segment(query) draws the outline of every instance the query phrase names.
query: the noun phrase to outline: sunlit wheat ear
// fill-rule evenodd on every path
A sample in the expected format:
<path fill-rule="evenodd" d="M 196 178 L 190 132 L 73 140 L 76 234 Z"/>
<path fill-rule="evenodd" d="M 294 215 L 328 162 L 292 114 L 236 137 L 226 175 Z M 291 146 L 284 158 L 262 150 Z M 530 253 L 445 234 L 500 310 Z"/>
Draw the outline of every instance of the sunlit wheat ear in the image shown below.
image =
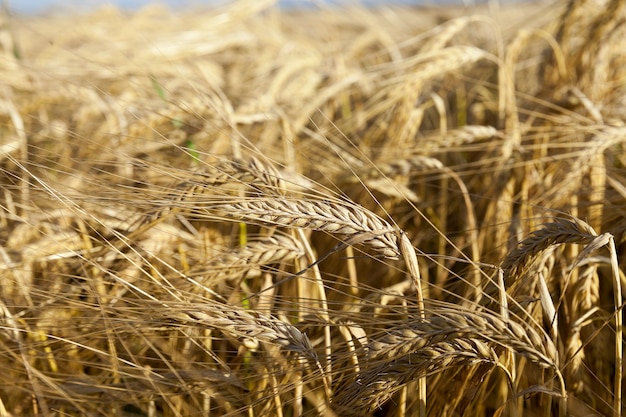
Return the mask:
<path fill-rule="evenodd" d="M 518 268 L 523 267 L 527 261 L 542 251 L 553 245 L 568 243 L 589 244 L 599 235 L 588 224 L 577 218 L 556 218 L 551 222 L 545 223 L 537 230 L 532 232 L 531 235 L 519 243 L 517 248 L 507 254 L 502 263 L 502 268 L 511 275 L 514 275 Z"/>
<path fill-rule="evenodd" d="M 558 363 L 558 356 L 557 349 L 544 332 L 540 332 L 527 325 L 523 325 L 512 320 L 503 320 L 499 315 L 487 313 L 479 313 L 470 311 L 464 312 L 451 307 L 449 308 L 434 309 L 432 318 L 427 318 L 423 323 L 417 322 L 408 324 L 408 328 L 427 337 L 431 335 L 446 335 L 446 337 L 468 337 L 475 338 L 494 345 L 512 350 L 521 355 L 526 357 L 532 362 L 544 368 L 555 368 Z"/>
<path fill-rule="evenodd" d="M 262 265 L 284 261 L 289 261 L 304 254 L 304 249 L 300 241 L 288 235 L 279 235 L 278 234 L 255 241 L 251 241 L 243 247 L 238 248 L 235 252 L 223 255 L 216 261 L 222 264 L 243 264 Z"/>
<path fill-rule="evenodd" d="M 376 191 L 386 196 L 409 200 L 414 202 L 418 202 L 422 199 L 412 190 L 406 185 L 409 175 L 426 171 L 443 169 L 443 164 L 435 158 L 419 155 L 415 155 L 407 158 L 396 158 L 389 160 L 375 161 L 374 166 L 361 171 L 357 173 L 356 177 L 349 176 L 351 182 L 359 182 L 363 184 L 370 190 Z"/>
<path fill-rule="evenodd" d="M 407 323 L 390 328 L 377 338 L 371 335 L 359 349 L 355 350 L 357 356 L 361 355 L 358 368 L 353 368 L 356 372 L 336 388 L 332 406 L 342 413 L 350 412 L 356 415 L 372 412 L 383 404 L 403 385 L 422 376 L 443 371 L 446 367 L 484 363 L 498 364 L 499 360 L 495 350 L 506 349 L 526 358 L 540 367 L 555 371 L 562 382 L 558 366 L 558 354 L 555 346 L 545 333 L 510 320 L 506 321 L 494 314 L 461 311 L 451 308 L 431 308 L 427 318 L 414 317 Z"/>
<path fill-rule="evenodd" d="M 205 168 L 186 173 L 186 178 L 172 186 L 174 190 L 163 200 L 157 203 L 155 208 L 144 216 L 139 226 L 143 226 L 163 219 L 170 214 L 192 210 L 205 200 L 207 196 L 214 195 L 218 188 L 229 184 L 231 189 L 235 186 L 241 186 L 242 191 L 253 191 L 258 194 L 275 195 L 284 195 L 286 184 L 279 172 L 270 164 L 266 164 L 256 157 L 252 157 L 247 161 L 238 159 L 222 161 L 213 167 Z"/>
<path fill-rule="evenodd" d="M 453 149 L 463 145 L 486 141 L 495 138 L 502 138 L 504 135 L 495 128 L 491 126 L 473 125 L 467 125 L 460 128 L 448 130 L 445 135 L 439 134 L 428 136 L 424 144 L 425 150 L 433 152 L 440 152 L 444 149 Z"/>
<path fill-rule="evenodd" d="M 293 228 L 299 228 L 325 232 L 339 237 L 347 244 L 363 244 L 379 252 L 386 258 L 395 259 L 399 258 L 397 229 L 372 213 L 359 206 L 319 200 L 291 199 L 259 199 L 257 200 L 245 200 L 228 204 L 217 204 L 208 206 L 205 211 L 223 217 L 255 224 Z"/>
<path fill-rule="evenodd" d="M 174 186 L 176 191 L 170 195 L 172 199 L 182 196 L 191 197 L 195 194 L 201 194 L 205 188 L 220 186 L 227 184 L 241 184 L 253 188 L 261 188 L 265 190 L 275 192 L 284 187 L 281 177 L 277 171 L 270 165 L 262 163 L 258 158 L 253 157 L 246 161 L 242 159 L 228 160 L 217 163 L 214 167 L 204 167 L 198 170 L 186 173 L 187 178 L 179 182 Z"/>
<path fill-rule="evenodd" d="M 323 382 L 328 392 L 327 376 L 315 350 L 306 334 L 290 323 L 276 318 L 270 315 L 215 302 L 206 302 L 201 305 L 196 305 L 194 310 L 193 305 L 184 305 L 174 317 L 167 315 L 165 319 L 167 321 L 174 318 L 183 324 L 189 324 L 204 328 L 218 330 L 235 338 L 250 351 L 260 349 L 262 343 L 268 343 L 280 347 L 282 350 L 295 353 L 306 362 L 308 367 L 319 371 Z M 292 366 L 298 366 L 295 361 Z"/>
<path fill-rule="evenodd" d="M 568 243 L 585 244 L 586 246 L 580 253 L 574 262 L 572 267 L 576 266 L 579 262 L 601 247 L 606 247 L 610 255 L 608 262 L 611 268 L 612 277 L 614 309 L 621 312 L 622 298 L 622 286 L 614 237 L 609 232 L 598 235 L 591 226 L 579 219 L 573 218 L 571 219 L 557 219 L 553 222 L 544 224 L 528 238 L 522 241 L 517 249 L 511 252 L 503 261 L 503 268 L 512 276 L 526 263 L 528 259 L 552 245 Z M 621 399 L 623 348 L 622 314 L 614 314 L 615 330 L 615 369 L 613 393 L 614 409 L 615 415 L 620 415 L 621 405 Z M 573 330 L 573 337 L 578 337 L 578 325 Z"/>
<path fill-rule="evenodd" d="M 355 375 L 336 388 L 335 393 L 331 407 L 340 415 L 358 416 L 371 414 L 388 402 L 394 394 L 409 382 L 451 367 L 457 367 L 465 365 L 476 365 L 480 363 L 497 363 L 497 356 L 489 345 L 478 339 L 459 338 L 440 342 L 431 343 L 421 348 L 401 353 L 397 356 L 392 358 L 381 358 L 374 360 L 367 359 L 366 365 Z"/>
<path fill-rule="evenodd" d="M 272 194 L 284 194 L 286 184 L 279 173 L 273 165 L 264 163 L 256 157 L 252 157 L 246 162 L 242 160 L 230 161 L 220 164 L 217 168 L 212 180 L 208 185 L 215 185 L 229 183 L 239 183 L 256 189 L 261 192 Z"/>
<path fill-rule="evenodd" d="M 269 315 L 238 307 L 213 301 L 207 300 L 201 304 L 167 305 L 171 310 L 161 312 L 162 319 L 167 322 L 173 320 L 182 324 L 218 330 L 228 334 L 240 342 L 247 348 L 251 350 L 259 349 L 262 342 L 276 345 L 288 351 L 297 353 L 318 363 L 317 355 L 307 336 L 291 324 Z"/>
<path fill-rule="evenodd" d="M 270 237 L 252 241 L 206 263 L 194 266 L 191 275 L 200 277 L 193 280 L 206 285 L 208 282 L 221 283 L 232 279 L 245 277 L 250 278 L 253 272 L 261 266 L 282 262 L 290 262 L 306 253 L 299 240 L 287 235 L 277 234 Z"/>
<path fill-rule="evenodd" d="M 375 166 L 370 168 L 366 171 L 360 177 L 370 178 L 375 177 L 386 176 L 391 177 L 407 175 L 411 173 L 427 170 L 434 170 L 443 169 L 444 166 L 442 162 L 436 158 L 422 155 L 414 155 L 407 158 L 399 159 L 376 161 Z"/>

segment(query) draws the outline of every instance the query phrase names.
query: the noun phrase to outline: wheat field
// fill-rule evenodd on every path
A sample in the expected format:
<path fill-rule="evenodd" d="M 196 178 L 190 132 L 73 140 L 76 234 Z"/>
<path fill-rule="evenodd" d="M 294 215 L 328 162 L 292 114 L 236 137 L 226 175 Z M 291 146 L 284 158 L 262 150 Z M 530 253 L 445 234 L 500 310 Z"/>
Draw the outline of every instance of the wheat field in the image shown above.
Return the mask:
<path fill-rule="evenodd" d="M 285 9 L 270 1 L 239 0 L 209 9 L 176 13 L 154 6 L 130 14 L 107 6 L 94 12 L 24 17 L 3 13 L 0 18 L 0 370 L 0 416 L 395 416 L 621 416 L 623 407 L 623 296 L 626 229 L 626 2 L 619 0 L 569 0 L 549 3 L 477 6 L 473 8 L 325 6 Z"/>

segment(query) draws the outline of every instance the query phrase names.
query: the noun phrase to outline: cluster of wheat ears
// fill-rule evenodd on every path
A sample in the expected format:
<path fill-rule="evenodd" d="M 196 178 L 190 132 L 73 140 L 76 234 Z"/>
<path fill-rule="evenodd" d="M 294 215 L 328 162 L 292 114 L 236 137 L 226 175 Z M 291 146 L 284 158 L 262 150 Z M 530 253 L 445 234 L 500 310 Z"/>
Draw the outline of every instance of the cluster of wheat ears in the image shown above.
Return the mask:
<path fill-rule="evenodd" d="M 487 416 L 621 416 L 623 405 L 623 262 L 626 245 L 626 2 L 619 0 L 577 0 L 545 4 L 446 9 L 401 7 L 280 9 L 271 1 L 237 1 L 210 10 L 177 14 L 153 7 L 129 15 L 108 7 L 91 14 L 32 17 L 1 16 L 0 37 L 0 387 L 0 416 Z"/>

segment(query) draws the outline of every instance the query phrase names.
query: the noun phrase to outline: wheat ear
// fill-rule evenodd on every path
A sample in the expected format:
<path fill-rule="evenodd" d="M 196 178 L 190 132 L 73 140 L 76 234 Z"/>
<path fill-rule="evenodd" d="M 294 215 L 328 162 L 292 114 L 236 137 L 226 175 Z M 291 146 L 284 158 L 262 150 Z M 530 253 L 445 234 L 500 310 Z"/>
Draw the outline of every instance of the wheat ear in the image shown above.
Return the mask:
<path fill-rule="evenodd" d="M 571 243 L 586 244 L 590 243 L 598 236 L 594 229 L 586 223 L 579 219 L 575 218 L 566 219 L 564 218 L 556 218 L 551 222 L 542 224 L 539 229 L 531 233 L 531 235 L 519 243 L 517 248 L 510 252 L 505 258 L 502 263 L 502 268 L 512 274 L 530 258 L 551 246 L 566 243 Z"/>
<path fill-rule="evenodd" d="M 372 213 L 359 206 L 342 203 L 318 200 L 292 199 L 258 199 L 240 201 L 228 204 L 219 204 L 207 206 L 206 210 L 227 218 L 258 224 L 265 225 L 307 229 L 325 232 L 342 237 L 345 244 L 364 244 L 381 253 L 385 258 L 398 259 L 400 255 L 398 248 L 398 231 L 388 223 Z"/>
<path fill-rule="evenodd" d="M 561 374 L 557 367 L 558 355 L 556 348 L 546 334 L 510 320 L 506 321 L 494 314 L 458 311 L 454 308 L 429 309 L 429 317 L 416 317 L 409 323 L 388 329 L 382 337 L 363 340 L 364 344 L 352 354 L 361 356 L 356 373 L 344 380 L 336 390 L 332 405 L 335 410 L 344 413 L 365 414 L 379 407 L 406 383 L 444 369 L 452 365 L 485 363 L 498 364 L 499 360 L 493 348 L 498 347 L 511 350 L 544 368 L 554 369 L 562 382 Z M 335 365 L 336 371 L 341 367 Z"/>
<path fill-rule="evenodd" d="M 247 348 L 251 350 L 259 349 L 261 343 L 267 343 L 279 346 L 285 350 L 297 353 L 308 359 L 312 359 L 315 363 L 319 363 L 317 355 L 306 334 L 302 332 L 293 325 L 267 314 L 260 313 L 238 307 L 210 300 L 206 300 L 201 304 L 186 303 L 181 305 L 168 304 L 162 314 L 162 320 L 218 330 L 227 334 L 239 341 Z"/>
<path fill-rule="evenodd" d="M 206 285 L 207 281 L 222 282 L 244 276 L 249 278 L 251 271 L 261 266 L 282 262 L 292 261 L 297 258 L 304 255 L 305 251 L 300 241 L 290 236 L 281 234 L 277 234 L 258 240 L 251 241 L 246 244 L 220 256 L 194 269 L 191 275 L 195 276 L 202 275 L 200 282 Z"/>

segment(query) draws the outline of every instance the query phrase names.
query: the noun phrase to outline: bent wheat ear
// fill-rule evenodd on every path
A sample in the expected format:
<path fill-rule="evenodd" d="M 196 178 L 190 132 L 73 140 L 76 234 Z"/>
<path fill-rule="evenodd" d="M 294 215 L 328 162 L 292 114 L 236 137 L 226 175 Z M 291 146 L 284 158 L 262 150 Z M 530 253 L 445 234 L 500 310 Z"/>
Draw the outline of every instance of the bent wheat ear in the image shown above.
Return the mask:
<path fill-rule="evenodd" d="M 305 254 L 305 251 L 300 241 L 288 235 L 274 235 L 257 241 L 252 241 L 240 248 L 234 253 L 224 255 L 218 260 L 218 264 L 225 265 L 233 264 L 254 265 L 264 265 L 272 263 L 288 261 Z"/>
<path fill-rule="evenodd" d="M 202 327 L 218 330 L 230 335 L 239 341 L 249 349 L 254 350 L 258 348 L 260 343 L 267 343 L 277 345 L 286 350 L 294 352 L 313 360 L 317 365 L 318 361 L 317 355 L 306 334 L 302 332 L 293 325 L 266 314 L 215 302 L 207 303 L 200 305 L 187 305 L 181 306 L 181 311 L 170 317 L 165 316 L 166 320 L 172 319 L 187 324 L 193 324 Z"/>
<path fill-rule="evenodd" d="M 444 168 L 444 164 L 439 160 L 432 157 L 421 155 L 415 155 L 402 159 L 396 159 L 384 161 L 376 161 L 375 167 L 368 168 L 361 176 L 367 178 L 374 178 L 382 176 L 392 177 L 397 176 L 408 175 L 416 171 L 439 170 Z"/>
<path fill-rule="evenodd" d="M 206 210 L 228 218 L 264 225 L 298 228 L 321 231 L 344 238 L 346 244 L 353 244 L 360 243 L 366 245 L 379 252 L 385 257 L 391 259 L 398 259 L 400 255 L 398 247 L 398 230 L 374 214 L 358 206 L 318 200 L 291 199 L 287 200 L 265 199 L 266 200 L 241 201 L 229 204 L 221 204 L 208 206 Z"/>
<path fill-rule="evenodd" d="M 285 184 L 279 172 L 270 164 L 265 164 L 257 158 L 253 157 L 247 162 L 237 160 L 225 162 L 217 167 L 218 171 L 210 185 L 217 185 L 221 183 L 235 182 L 247 185 L 266 193 L 277 195 L 284 194 Z"/>
<path fill-rule="evenodd" d="M 551 369 L 558 373 L 558 354 L 555 346 L 545 333 L 510 320 L 506 321 L 492 313 L 479 313 L 451 308 L 434 308 L 429 310 L 431 317 L 415 317 L 407 323 L 387 329 L 381 336 L 371 338 L 351 355 L 359 356 L 358 366 L 352 366 L 354 373 L 342 381 L 336 389 L 331 406 L 343 415 L 362 415 L 373 411 L 384 403 L 405 384 L 421 377 L 442 371 L 451 366 L 487 363 L 496 366 L 498 362 L 497 348 L 510 350 L 528 359 L 542 368 Z"/>
<path fill-rule="evenodd" d="M 544 332 L 539 332 L 529 326 L 525 326 L 510 320 L 506 321 L 494 314 L 458 311 L 444 308 L 431 311 L 432 317 L 416 319 L 413 323 L 405 324 L 389 330 L 383 339 L 375 342 L 376 347 L 369 350 L 372 359 L 383 356 L 392 357 L 421 349 L 431 344 L 458 339 L 474 339 L 485 343 L 510 349 L 521 355 L 526 357 L 532 362 L 543 368 L 556 369 L 558 362 L 558 353 L 554 344 Z"/>
<path fill-rule="evenodd" d="M 190 177 L 181 182 L 177 182 L 173 187 L 173 191 L 168 194 L 165 199 L 157 203 L 155 207 L 145 216 L 136 228 L 138 229 L 161 219 L 172 213 L 188 210 L 202 204 L 205 199 L 215 191 L 215 187 L 220 187 L 226 184 L 235 185 L 242 185 L 258 194 L 277 195 L 284 195 L 286 184 L 281 175 L 272 165 L 261 162 L 258 158 L 252 157 L 248 162 L 238 159 L 221 162 L 211 169 L 201 169 L 190 173 Z"/>
<path fill-rule="evenodd" d="M 495 366 L 499 359 L 492 348 L 481 340 L 468 338 L 460 338 L 440 342 L 430 343 L 416 350 L 400 353 L 396 356 L 384 358 L 373 362 L 337 389 L 331 407 L 341 415 L 352 416 L 359 416 L 374 412 L 388 401 L 394 393 L 413 380 L 443 370 L 452 366 L 469 365 L 475 365 L 481 363 L 489 363 Z"/>
<path fill-rule="evenodd" d="M 549 223 L 545 223 L 537 230 L 531 233 L 529 237 L 520 242 L 517 248 L 509 253 L 504 259 L 502 263 L 502 268 L 506 271 L 513 272 L 523 264 L 526 260 L 551 246 L 566 243 L 589 244 L 598 236 L 594 229 L 589 225 L 581 220 L 576 218 L 567 219 L 563 218 L 557 218 Z"/>
<path fill-rule="evenodd" d="M 249 278 L 258 276 L 261 267 L 277 263 L 290 262 L 306 253 L 300 241 L 288 235 L 277 234 L 258 240 L 249 241 L 246 245 L 235 248 L 216 258 L 195 265 L 188 277 L 193 279 L 193 284 L 204 286 L 231 281 L 240 278 Z"/>
<path fill-rule="evenodd" d="M 291 261 L 296 258 L 304 255 L 305 251 L 300 241 L 288 235 L 277 234 L 258 240 L 248 242 L 245 246 L 239 247 L 231 252 L 224 254 L 208 263 L 203 269 L 210 269 L 214 268 L 218 270 L 222 268 L 248 269 L 263 265 L 266 265 L 279 262 Z M 220 271 L 219 274 L 224 274 L 224 271 Z"/>

